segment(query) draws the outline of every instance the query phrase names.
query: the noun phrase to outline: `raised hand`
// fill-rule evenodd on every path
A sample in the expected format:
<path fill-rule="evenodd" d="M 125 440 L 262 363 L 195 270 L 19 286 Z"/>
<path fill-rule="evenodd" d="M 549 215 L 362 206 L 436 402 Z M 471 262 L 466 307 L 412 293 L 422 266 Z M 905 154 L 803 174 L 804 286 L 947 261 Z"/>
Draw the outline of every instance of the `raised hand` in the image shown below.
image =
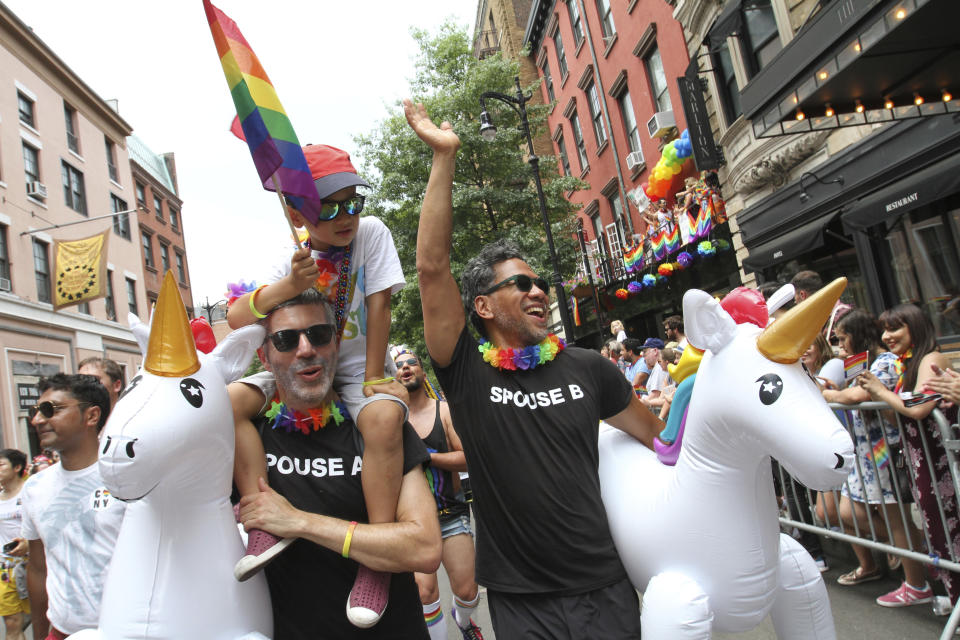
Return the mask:
<path fill-rule="evenodd" d="M 460 140 L 449 122 L 445 121 L 438 127 L 429 117 L 423 104 L 418 102 L 415 106 L 410 99 L 404 99 L 403 102 L 405 115 L 409 125 L 420 138 L 437 153 L 455 153 L 460 145 Z"/>

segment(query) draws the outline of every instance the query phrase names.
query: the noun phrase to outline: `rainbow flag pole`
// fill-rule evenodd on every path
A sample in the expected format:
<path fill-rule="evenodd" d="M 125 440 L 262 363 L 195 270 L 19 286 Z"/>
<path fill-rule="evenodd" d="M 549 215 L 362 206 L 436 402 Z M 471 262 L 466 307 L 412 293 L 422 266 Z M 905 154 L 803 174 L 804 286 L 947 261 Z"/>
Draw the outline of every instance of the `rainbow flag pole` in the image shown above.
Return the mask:
<path fill-rule="evenodd" d="M 297 136 L 269 78 L 235 22 L 208 0 L 202 0 L 211 32 L 236 109 L 239 120 L 255 166 L 264 188 L 277 193 L 296 243 L 296 231 L 288 215 L 284 193 L 301 212 L 305 200 L 319 201 L 315 185 Z"/>

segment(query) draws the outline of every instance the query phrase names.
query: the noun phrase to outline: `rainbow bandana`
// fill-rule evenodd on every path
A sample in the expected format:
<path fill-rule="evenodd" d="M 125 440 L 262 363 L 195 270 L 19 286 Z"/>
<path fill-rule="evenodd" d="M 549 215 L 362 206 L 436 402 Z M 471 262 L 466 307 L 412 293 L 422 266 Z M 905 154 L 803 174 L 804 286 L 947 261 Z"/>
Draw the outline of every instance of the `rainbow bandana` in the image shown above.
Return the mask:
<path fill-rule="evenodd" d="M 894 389 L 894 392 L 899 394 L 903 389 L 905 370 L 907 361 L 913 357 L 912 346 L 905 353 L 898 357 L 894 364 L 895 371 L 898 376 L 898 380 Z"/>
<path fill-rule="evenodd" d="M 478 347 L 485 361 L 494 367 L 503 370 L 530 370 L 553 360 L 566 346 L 564 340 L 551 333 L 541 343 L 518 350 L 510 348 L 503 349 L 495 347 L 487 340 L 482 340 Z"/>

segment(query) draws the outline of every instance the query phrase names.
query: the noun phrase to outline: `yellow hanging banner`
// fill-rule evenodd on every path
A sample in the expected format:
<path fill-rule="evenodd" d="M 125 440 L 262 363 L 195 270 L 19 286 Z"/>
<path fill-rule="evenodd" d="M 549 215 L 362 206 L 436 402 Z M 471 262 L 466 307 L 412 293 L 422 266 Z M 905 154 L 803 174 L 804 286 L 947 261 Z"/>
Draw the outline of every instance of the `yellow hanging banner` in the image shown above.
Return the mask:
<path fill-rule="evenodd" d="M 55 287 L 53 305 L 57 309 L 106 296 L 107 290 L 106 278 L 107 274 L 107 247 L 110 229 L 83 239 L 63 241 L 56 239 L 54 243 L 55 269 Z"/>

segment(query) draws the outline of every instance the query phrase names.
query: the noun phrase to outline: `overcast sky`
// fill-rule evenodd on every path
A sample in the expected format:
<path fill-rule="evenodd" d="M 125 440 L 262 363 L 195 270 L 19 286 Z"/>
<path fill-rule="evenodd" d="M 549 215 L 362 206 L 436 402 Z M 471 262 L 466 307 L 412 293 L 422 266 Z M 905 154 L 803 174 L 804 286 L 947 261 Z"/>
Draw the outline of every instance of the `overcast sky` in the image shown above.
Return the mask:
<path fill-rule="evenodd" d="M 154 153 L 175 152 L 194 303 L 220 300 L 228 282 L 261 277 L 289 236 L 276 195 L 262 190 L 246 145 L 227 132 L 235 112 L 200 0 L 1 0 L 103 99 L 117 99 L 121 115 Z M 413 26 L 434 30 L 448 17 L 472 32 L 478 0 L 221 0 L 213 3 L 235 20 L 270 77 L 302 143 L 328 143 L 355 153 L 352 136 L 370 131 L 406 93 L 416 50 L 408 31 Z"/>

